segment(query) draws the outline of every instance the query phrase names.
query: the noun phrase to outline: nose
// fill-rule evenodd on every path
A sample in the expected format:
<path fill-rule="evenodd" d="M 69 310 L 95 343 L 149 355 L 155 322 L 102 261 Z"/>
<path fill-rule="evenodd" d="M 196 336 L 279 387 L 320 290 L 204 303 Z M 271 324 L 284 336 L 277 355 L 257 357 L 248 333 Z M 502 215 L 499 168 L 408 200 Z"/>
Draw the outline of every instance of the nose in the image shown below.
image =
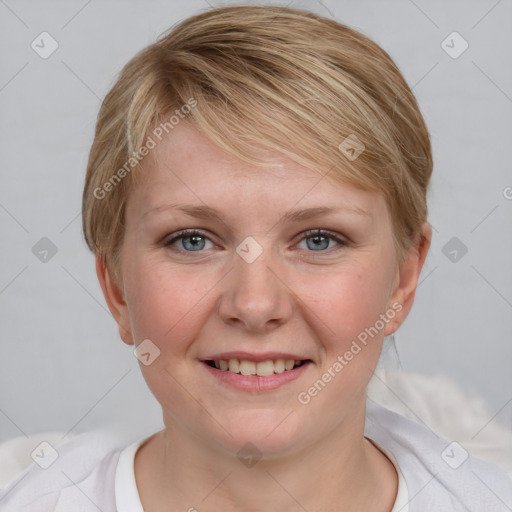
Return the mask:
<path fill-rule="evenodd" d="M 274 263 L 271 257 L 266 257 L 270 250 L 265 250 L 256 260 L 249 263 L 236 254 L 234 258 L 234 267 L 223 282 L 218 308 L 218 313 L 224 323 L 252 332 L 261 334 L 272 330 L 285 323 L 292 316 L 293 296 L 292 292 L 287 286 L 283 275 L 279 270 L 280 266 Z"/>

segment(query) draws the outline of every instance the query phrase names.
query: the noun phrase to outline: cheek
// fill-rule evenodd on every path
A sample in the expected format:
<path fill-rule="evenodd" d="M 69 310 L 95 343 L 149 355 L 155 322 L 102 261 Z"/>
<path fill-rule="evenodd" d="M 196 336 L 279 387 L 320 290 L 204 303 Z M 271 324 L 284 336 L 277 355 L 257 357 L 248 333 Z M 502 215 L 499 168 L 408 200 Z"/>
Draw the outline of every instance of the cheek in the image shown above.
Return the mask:
<path fill-rule="evenodd" d="M 201 324 L 198 318 L 200 314 L 202 301 L 207 300 L 208 292 L 214 284 L 214 279 L 206 273 L 198 274 L 197 270 L 177 270 L 169 265 L 158 262 L 145 261 L 141 260 L 130 265 L 126 288 L 126 292 L 129 299 L 129 312 L 133 332 L 136 340 L 151 339 L 159 346 L 166 346 L 179 347 L 181 340 L 193 336 L 194 325 L 198 330 Z"/>
<path fill-rule="evenodd" d="M 339 404 L 342 409 L 363 399 L 367 385 L 372 376 L 379 359 L 386 323 L 381 319 L 381 315 L 386 313 L 391 285 L 389 273 L 374 265 L 366 268 L 347 268 L 320 279 L 316 278 L 304 283 L 304 289 L 301 293 L 305 296 L 303 313 L 317 338 L 321 356 L 315 376 L 296 398 L 301 405 L 313 404 L 306 409 L 314 416 L 318 413 L 324 418 L 326 425 L 335 426 L 339 420 L 338 414 L 326 415 L 324 410 L 334 403 Z"/>
<path fill-rule="evenodd" d="M 326 358 L 330 360 L 341 354 L 350 347 L 352 341 L 359 337 L 364 340 L 364 333 L 372 332 L 368 339 L 379 341 L 383 336 L 382 321 L 379 321 L 380 315 L 386 312 L 390 287 L 390 274 L 386 271 L 384 266 L 371 265 L 365 266 L 360 265 L 327 272 L 321 276 L 317 275 L 302 279 L 297 290 L 297 295 L 301 297 L 304 304 L 303 315 L 308 317 L 308 322 L 314 324 L 322 342 Z M 372 343 L 377 352 L 380 347 L 380 343 Z M 380 332 L 376 335 L 375 328 Z"/>
<path fill-rule="evenodd" d="M 333 335 L 342 335 L 367 326 L 368 322 L 374 323 L 380 313 L 384 312 L 388 299 L 389 279 L 382 272 L 358 269 L 344 269 L 331 274 L 302 283 L 303 289 L 300 293 L 302 297 L 308 297 L 304 300 L 326 324 L 333 331 Z"/>
<path fill-rule="evenodd" d="M 188 352 L 192 342 L 199 336 L 204 323 L 205 307 L 211 307 L 208 298 L 217 279 L 208 272 L 200 273 L 196 270 L 177 270 L 166 263 L 141 260 L 130 265 L 130 277 L 127 281 L 126 292 L 129 298 L 129 312 L 132 330 L 137 344 L 146 339 L 151 340 L 158 348 L 161 354 L 149 365 L 140 365 L 142 375 L 153 394 L 166 409 L 175 410 L 187 410 L 190 397 L 183 389 L 194 389 L 194 382 L 188 362 Z M 200 407 L 194 414 L 201 415 Z M 200 421 L 199 416 L 195 420 Z"/>

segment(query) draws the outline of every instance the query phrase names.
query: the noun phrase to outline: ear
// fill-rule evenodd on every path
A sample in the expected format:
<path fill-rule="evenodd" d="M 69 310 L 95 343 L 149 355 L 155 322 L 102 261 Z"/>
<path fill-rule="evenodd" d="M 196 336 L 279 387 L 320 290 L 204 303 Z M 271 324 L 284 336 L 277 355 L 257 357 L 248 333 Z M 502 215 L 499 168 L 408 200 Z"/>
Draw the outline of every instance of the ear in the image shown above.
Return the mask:
<path fill-rule="evenodd" d="M 96 272 L 105 298 L 110 311 L 117 322 L 121 339 L 127 344 L 132 345 L 134 344 L 133 336 L 131 330 L 128 308 L 123 295 L 122 291 L 112 278 L 106 263 L 98 252 L 96 255 Z"/>
<path fill-rule="evenodd" d="M 431 243 L 432 231 L 429 223 L 423 223 L 420 240 L 418 244 L 409 250 L 406 258 L 400 265 L 398 270 L 397 283 L 389 302 L 389 306 L 400 304 L 401 308 L 394 306 L 393 308 L 397 313 L 393 319 L 387 324 L 385 332 L 386 336 L 390 335 L 398 329 L 408 315 L 413 303 L 420 274 Z"/>

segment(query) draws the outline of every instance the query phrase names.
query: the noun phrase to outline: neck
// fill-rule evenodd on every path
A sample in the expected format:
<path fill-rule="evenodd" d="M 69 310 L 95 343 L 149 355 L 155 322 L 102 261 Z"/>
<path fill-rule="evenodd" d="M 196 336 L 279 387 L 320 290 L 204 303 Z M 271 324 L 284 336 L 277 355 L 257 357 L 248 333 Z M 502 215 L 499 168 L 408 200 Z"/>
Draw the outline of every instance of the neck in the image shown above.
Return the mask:
<path fill-rule="evenodd" d="M 343 424 L 334 429 L 331 433 L 306 448 L 283 457 L 270 460 L 263 458 L 253 465 L 244 465 L 236 455 L 215 449 L 192 434 L 173 425 L 166 425 L 166 429 L 154 436 L 138 450 L 135 460 L 135 475 L 144 510 L 161 511 L 239 511 L 248 512 L 266 510 L 297 511 L 342 511 L 370 510 L 388 512 L 392 509 L 397 490 L 397 474 L 391 462 L 374 445 L 364 438 L 364 405 L 355 423 L 350 416 L 350 428 Z"/>

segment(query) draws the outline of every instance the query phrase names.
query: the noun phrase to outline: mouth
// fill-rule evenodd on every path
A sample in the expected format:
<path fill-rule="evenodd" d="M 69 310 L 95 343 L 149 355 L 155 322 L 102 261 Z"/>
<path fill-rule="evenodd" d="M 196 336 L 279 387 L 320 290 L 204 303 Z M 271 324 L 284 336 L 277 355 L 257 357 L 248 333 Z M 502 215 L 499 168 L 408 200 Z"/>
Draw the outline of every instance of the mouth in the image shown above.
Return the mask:
<path fill-rule="evenodd" d="M 291 372 L 304 365 L 312 361 L 309 359 L 300 360 L 294 359 L 285 359 L 281 358 L 275 359 L 270 359 L 262 361 L 254 361 L 245 359 L 241 359 L 229 358 L 231 359 L 205 360 L 202 362 L 214 369 L 224 372 L 247 376 L 269 377 L 273 375 Z"/>
<path fill-rule="evenodd" d="M 214 381 L 222 387 L 228 388 L 255 394 L 277 390 L 278 388 L 290 386 L 292 382 L 300 379 L 309 372 L 310 367 L 314 366 L 314 361 L 296 353 L 282 352 L 233 351 L 214 354 L 210 354 L 198 360 Z"/>

